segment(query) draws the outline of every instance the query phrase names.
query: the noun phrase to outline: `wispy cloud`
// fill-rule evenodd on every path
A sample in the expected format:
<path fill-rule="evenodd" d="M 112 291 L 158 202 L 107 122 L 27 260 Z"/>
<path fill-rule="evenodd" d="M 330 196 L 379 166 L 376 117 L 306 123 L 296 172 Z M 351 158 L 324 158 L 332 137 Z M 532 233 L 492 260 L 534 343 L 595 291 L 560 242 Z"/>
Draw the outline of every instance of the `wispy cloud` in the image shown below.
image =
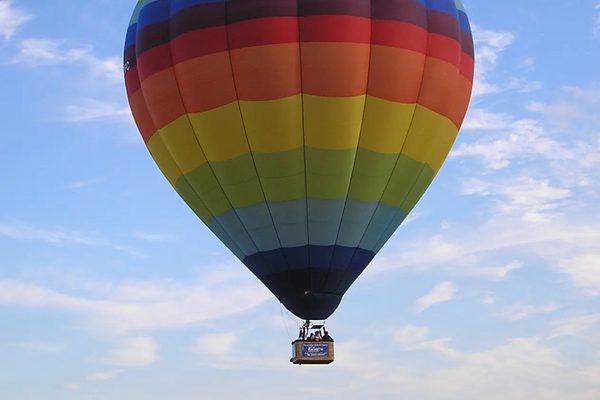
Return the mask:
<path fill-rule="evenodd" d="M 19 53 L 13 57 L 12 63 L 32 67 L 46 66 L 60 64 L 77 64 L 85 66 L 91 76 L 102 79 L 104 83 L 113 84 L 121 83 L 123 78 L 120 60 L 116 57 L 100 58 L 93 54 L 93 46 L 75 47 L 67 47 L 64 40 L 55 40 L 43 38 L 29 38 L 21 41 Z"/>
<path fill-rule="evenodd" d="M 516 321 L 524 319 L 534 314 L 549 313 L 558 309 L 560 307 L 554 303 L 549 303 L 544 305 L 533 305 L 517 304 L 511 307 L 507 310 L 500 313 L 500 315 L 512 321 Z"/>
<path fill-rule="evenodd" d="M 123 76 L 121 62 L 119 57 L 99 57 L 95 55 L 93 46 L 70 46 L 63 40 L 56 40 L 44 38 L 29 38 L 21 41 L 19 52 L 12 58 L 11 63 L 25 66 L 29 68 L 58 65 L 68 65 L 80 67 L 84 72 L 86 85 L 94 82 L 98 93 L 105 92 L 111 88 L 116 88 L 123 84 Z M 118 99 L 112 92 L 102 100 L 93 98 L 80 98 L 75 103 L 64 106 L 65 122 L 82 122 L 102 120 L 117 122 L 132 123 L 131 113 L 124 101 L 120 90 Z"/>
<path fill-rule="evenodd" d="M 124 371 L 121 370 L 113 370 L 111 371 L 101 372 L 88 375 L 86 379 L 90 381 L 98 382 L 101 381 L 106 381 L 114 378 L 119 375 Z"/>
<path fill-rule="evenodd" d="M 79 296 L 57 291 L 38 285 L 10 280 L 0 280 L 0 304 L 40 309 L 51 309 L 78 314 L 82 317 L 89 329 L 115 335 L 122 335 L 132 331 L 180 328 L 245 312 L 273 298 L 272 294 L 248 274 L 244 274 L 242 278 L 230 275 L 230 278 L 220 278 L 208 275 L 196 284 L 181 284 L 170 281 L 136 282 L 113 284 L 80 285 L 79 291 L 90 292 L 85 296 Z"/>
<path fill-rule="evenodd" d="M 446 281 L 448 282 L 442 282 L 436 285 L 429 293 L 415 301 L 414 308 L 415 311 L 420 312 L 424 311 L 430 307 L 436 304 L 449 301 L 453 299 L 455 294 L 457 290 L 452 282 Z"/>
<path fill-rule="evenodd" d="M 77 104 L 69 105 L 65 107 L 66 117 L 66 122 L 84 122 L 98 120 L 112 120 L 125 122 L 129 122 L 133 121 L 129 107 L 123 106 L 110 102 L 106 102 L 93 99 L 80 99 Z"/>
<path fill-rule="evenodd" d="M 32 15 L 13 6 L 11 0 L 2 0 L 0 3 L 0 34 L 4 39 L 6 41 L 10 40 L 20 26 L 33 19 Z"/>
<path fill-rule="evenodd" d="M 402 346 L 414 345 L 416 343 L 422 342 L 427 336 L 429 332 L 429 329 L 425 327 L 419 327 L 412 325 L 407 325 L 395 331 L 394 335 L 394 339 L 396 343 Z"/>
<path fill-rule="evenodd" d="M 143 232 L 139 232 L 134 235 L 134 236 L 139 239 L 152 242 L 161 242 L 166 241 L 173 240 L 176 238 L 174 235 L 168 234 L 160 234 Z"/>
<path fill-rule="evenodd" d="M 158 360 L 158 345 L 154 339 L 145 337 L 133 337 L 119 340 L 116 346 L 107 353 L 101 360 L 102 363 L 110 365 L 125 367 L 141 367 L 150 365 Z"/>
<path fill-rule="evenodd" d="M 195 339 L 195 343 L 194 350 L 200 353 L 215 355 L 221 355 L 230 353 L 234 350 L 234 346 L 238 340 L 237 335 L 233 332 L 226 332 L 228 333 L 210 334 L 199 337 Z"/>
<path fill-rule="evenodd" d="M 79 189 L 93 185 L 94 185 L 103 181 L 104 181 L 104 178 L 94 178 L 92 179 L 83 180 L 72 182 L 69 186 L 73 189 Z"/>
<path fill-rule="evenodd" d="M 140 253 L 126 246 L 114 243 L 95 234 L 88 234 L 80 232 L 63 229 L 48 229 L 40 228 L 25 224 L 0 224 L 0 237 L 2 236 L 20 240 L 37 241 L 54 244 L 72 244 L 92 246 L 106 247 L 125 252 L 133 256 L 140 257 Z"/>
<path fill-rule="evenodd" d="M 577 335 L 589 330 L 600 323 L 600 313 L 595 314 L 589 314 L 566 318 L 554 321 L 551 324 L 552 328 L 552 332 L 550 336 L 552 338 L 571 336 Z"/>
<path fill-rule="evenodd" d="M 36 342 L 22 342 L 18 343 L 14 343 L 14 347 L 27 351 L 35 352 L 40 353 L 60 353 L 64 351 L 66 347 L 64 344 L 59 344 Z"/>
<path fill-rule="evenodd" d="M 81 388 L 81 384 L 79 383 L 68 383 L 63 385 L 64 388 L 70 390 L 78 390 Z"/>

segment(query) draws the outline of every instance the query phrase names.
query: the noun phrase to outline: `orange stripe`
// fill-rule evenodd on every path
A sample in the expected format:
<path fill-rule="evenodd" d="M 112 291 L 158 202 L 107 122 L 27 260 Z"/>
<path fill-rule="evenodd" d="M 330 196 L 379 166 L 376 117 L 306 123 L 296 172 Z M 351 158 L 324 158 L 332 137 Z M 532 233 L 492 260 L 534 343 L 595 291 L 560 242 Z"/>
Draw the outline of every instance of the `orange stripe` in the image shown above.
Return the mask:
<path fill-rule="evenodd" d="M 367 82 L 369 63 L 369 47 L 372 47 L 368 95 L 400 103 L 415 104 L 418 98 L 420 104 L 455 121 L 461 120 L 459 111 L 451 111 L 451 104 L 458 95 L 464 101 L 471 89 L 471 82 L 463 76 L 457 89 L 458 68 L 441 60 L 412 51 L 384 46 L 344 43 L 302 43 L 302 83 L 306 94 L 328 97 L 346 97 L 364 95 Z M 300 93 L 297 44 L 280 44 L 233 50 L 231 56 L 235 71 L 235 88 L 231 73 L 230 55 L 226 52 L 208 55 L 180 63 L 175 67 L 177 82 L 172 68 L 164 70 L 142 81 L 143 92 L 157 127 L 161 128 L 188 112 L 198 113 L 214 109 L 236 101 L 236 89 L 241 100 L 252 101 L 272 100 L 292 96 Z M 134 104 L 140 91 L 136 91 L 131 97 Z M 421 79 L 424 74 L 425 80 L 421 86 Z"/>
<path fill-rule="evenodd" d="M 414 104 L 418 100 L 426 57 L 421 53 L 413 51 L 383 46 L 377 46 L 373 45 L 371 52 L 371 61 L 369 81 L 368 94 L 379 98 L 400 103 Z"/>
<path fill-rule="evenodd" d="M 470 101 L 472 89 L 472 82 L 468 79 L 462 75 L 459 75 L 456 88 L 453 102 L 453 106 L 449 114 L 449 119 L 459 128 L 460 128 L 464 120 L 467 109 Z"/>
<path fill-rule="evenodd" d="M 180 93 L 173 68 L 168 68 L 148 78 L 142 82 L 142 89 L 145 100 L 156 127 L 160 129 L 172 122 L 186 113 L 182 102 Z"/>
<path fill-rule="evenodd" d="M 444 116 L 449 116 L 455 98 L 455 94 L 459 72 L 458 68 L 443 61 L 433 58 L 428 58 L 425 66 L 423 82 L 421 88 L 419 98 L 419 104 L 435 112 Z"/>
<path fill-rule="evenodd" d="M 299 68 L 300 62 L 299 47 L 297 43 L 282 44 L 239 49 L 231 51 L 231 59 L 234 72 L 237 94 L 240 100 L 255 101 L 262 101 L 289 97 L 299 93 L 301 89 Z M 327 64 L 328 60 L 321 61 Z"/>
<path fill-rule="evenodd" d="M 138 90 L 129 97 L 129 104 L 136 124 L 145 143 L 149 141 L 152 136 L 157 130 L 146 104 L 141 90 Z"/>
<path fill-rule="evenodd" d="M 302 70 L 302 87 L 305 94 L 330 97 L 347 97 L 364 95 L 366 90 L 369 71 L 369 61 L 370 45 L 353 43 L 302 43 L 301 48 Z"/>
<path fill-rule="evenodd" d="M 236 93 L 231 68 L 229 53 L 223 52 L 192 59 L 188 61 L 177 64 L 175 68 L 180 90 L 187 112 L 192 113 L 197 113 L 217 108 L 236 101 Z"/>

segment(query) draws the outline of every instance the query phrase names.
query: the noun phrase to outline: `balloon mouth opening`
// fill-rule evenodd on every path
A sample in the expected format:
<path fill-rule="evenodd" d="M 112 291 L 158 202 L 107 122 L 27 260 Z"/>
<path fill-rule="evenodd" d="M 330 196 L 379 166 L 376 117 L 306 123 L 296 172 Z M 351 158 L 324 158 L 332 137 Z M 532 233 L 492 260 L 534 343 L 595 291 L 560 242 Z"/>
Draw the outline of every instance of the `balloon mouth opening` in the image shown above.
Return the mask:
<path fill-rule="evenodd" d="M 328 318 L 333 314 L 340 304 L 342 299 L 342 295 L 333 293 L 317 293 L 306 291 L 306 292 L 280 298 L 280 300 L 284 307 L 299 318 L 305 320 L 324 320 Z"/>

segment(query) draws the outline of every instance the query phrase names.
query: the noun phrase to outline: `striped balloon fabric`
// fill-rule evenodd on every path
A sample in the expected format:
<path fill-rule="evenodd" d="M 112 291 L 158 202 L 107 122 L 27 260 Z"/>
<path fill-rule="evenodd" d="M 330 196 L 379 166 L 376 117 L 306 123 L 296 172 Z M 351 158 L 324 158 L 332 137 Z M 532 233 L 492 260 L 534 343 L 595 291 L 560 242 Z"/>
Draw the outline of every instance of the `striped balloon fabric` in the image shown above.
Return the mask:
<path fill-rule="evenodd" d="M 288 309 L 302 319 L 326 319 L 337 309 L 342 297 L 422 197 L 450 151 L 468 107 L 472 88 L 474 61 L 473 42 L 468 18 L 459 0 L 144 0 L 137 3 L 127 33 L 124 57 L 125 78 L 130 106 L 141 135 L 159 168 L 187 204 L 221 241 L 261 280 Z"/>

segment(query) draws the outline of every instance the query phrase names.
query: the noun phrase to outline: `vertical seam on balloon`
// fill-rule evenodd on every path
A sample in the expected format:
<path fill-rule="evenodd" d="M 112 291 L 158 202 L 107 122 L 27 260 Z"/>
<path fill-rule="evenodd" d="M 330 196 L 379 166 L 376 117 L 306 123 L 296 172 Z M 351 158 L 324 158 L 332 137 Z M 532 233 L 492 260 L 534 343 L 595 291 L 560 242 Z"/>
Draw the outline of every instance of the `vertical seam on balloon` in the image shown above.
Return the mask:
<path fill-rule="evenodd" d="M 354 178 L 354 172 L 359 154 L 360 144 L 364 126 L 364 122 L 367 106 L 369 89 L 369 85 L 371 74 L 372 50 L 373 46 L 372 42 L 373 34 L 373 4 L 372 0 L 368 0 L 370 12 L 369 20 L 370 24 L 369 51 L 369 56 L 367 72 L 367 80 L 365 88 L 365 97 L 358 139 L 349 182 L 346 196 L 344 201 L 344 205 L 340 219 L 338 230 L 334 244 L 333 252 L 331 257 L 327 274 L 324 284 L 324 288 L 326 288 L 330 273 L 332 268 L 332 264 L 336 254 L 339 250 L 340 246 L 338 244 L 342 226 L 344 222 L 345 214 L 348 203 L 350 192 Z M 349 263 L 342 273 L 341 280 L 342 282 L 351 264 Z M 352 261 L 352 256 L 349 260 Z M 360 240 L 357 246 L 360 244 Z"/>
<path fill-rule="evenodd" d="M 394 219 L 398 214 L 400 210 L 404 211 L 402 208 L 405 204 L 418 183 L 424 171 L 428 165 L 427 160 L 431 154 L 437 143 L 440 138 L 440 128 L 438 128 L 437 133 L 431 145 L 428 153 L 409 190 L 408 191 L 406 196 L 397 211 L 396 211 L 386 227 L 381 233 L 380 237 L 375 243 L 373 250 L 377 249 L 377 248 L 386 235 L 386 231 L 390 228 Z M 460 64 L 462 61 L 462 49 L 460 52 L 461 61 L 459 63 L 458 74 L 460 74 Z M 462 42 L 462 35 L 459 35 L 460 45 Z M 458 19 L 458 15 L 455 15 L 459 24 L 459 30 L 460 28 L 460 23 Z M 406 218 L 411 211 L 407 211 L 405 217 Z M 434 172 L 433 179 L 437 174 L 437 172 L 433 171 Z M 403 223 L 401 222 L 399 226 Z"/>
<path fill-rule="evenodd" d="M 229 33 L 228 8 L 227 9 L 228 1 L 225 1 L 225 28 L 227 43 L 227 52 L 230 64 L 234 89 L 236 96 L 236 101 L 238 105 L 238 109 L 246 140 L 256 175 L 264 200 L 265 206 L 266 207 L 280 248 L 274 250 L 280 250 L 284 258 L 287 270 L 290 271 L 289 263 L 285 253 L 282 248 L 281 240 L 272 214 L 270 209 L 258 170 L 247 132 L 238 92 L 232 58 Z M 269 263 L 269 268 L 271 268 L 271 272 L 274 272 L 270 265 Z M 258 247 L 256 248 L 262 253 Z M 263 254 L 266 263 L 267 261 Z M 290 282 L 293 283 L 293 282 L 290 278 Z"/>
<path fill-rule="evenodd" d="M 180 177 L 183 177 L 188 183 L 192 189 L 196 197 L 199 201 L 202 204 L 210 211 L 204 202 L 195 190 L 187 177 L 183 172 L 178 164 L 169 152 L 168 155 L 171 160 L 172 160 L 181 174 Z M 217 224 L 223 228 L 223 232 L 231 239 L 232 243 L 238 247 L 240 254 L 244 253 L 241 248 L 223 227 L 220 223 L 215 217 L 211 211 L 212 218 Z M 155 131 L 155 135 L 157 135 L 157 139 L 167 148 L 167 147 L 159 133 L 156 127 L 156 122 L 152 121 Z M 148 106 L 144 97 L 142 96 L 142 100 L 145 106 L 149 113 L 150 113 Z M 140 90 L 143 92 L 141 81 L 138 74 L 138 81 L 140 85 Z M 146 147 L 152 158 L 155 158 L 150 150 L 146 145 Z M 206 225 L 208 229 L 214 232 L 207 223 L 202 222 Z M 175 192 L 179 194 L 175 185 L 172 185 Z M 136 27 L 136 38 L 138 31 Z M 159 166 L 159 170 L 162 174 L 162 171 Z M 137 63 L 137 53 L 136 55 L 136 65 Z M 196 213 L 195 212 L 192 208 L 192 212 Z M 183 198 L 183 201 L 187 203 Z M 139 65 L 138 68 L 139 71 Z"/>
<path fill-rule="evenodd" d="M 190 126 L 200 150 L 206 159 L 206 163 L 210 169 L 216 181 L 220 184 L 220 182 L 212 167 L 211 163 L 206 156 L 194 127 L 190 120 L 186 105 L 181 93 L 172 55 L 172 50 L 171 33 L 172 29 L 171 20 L 172 4 L 170 1 L 169 6 L 169 55 L 171 59 L 171 63 L 173 70 L 174 78 L 180 95 L 180 99 L 185 112 L 185 116 Z M 226 193 L 221 186 L 221 189 L 231 208 L 237 217 L 243 227 L 247 229 L 244 223 L 237 213 Z M 246 232 L 259 253 L 261 253 L 249 232 Z M 232 235 L 224 228 L 223 230 L 229 234 L 234 242 L 236 242 Z M 250 256 L 246 255 L 243 251 L 244 255 L 244 259 Z M 226 14 L 226 1 L 224 5 Z M 190 186 L 195 190 L 190 182 Z M 244 260 L 239 260 L 243 263 Z M 217 220 L 215 215 L 215 220 Z"/>
<path fill-rule="evenodd" d="M 306 234 L 307 240 L 306 244 L 308 263 L 307 269 L 308 273 L 309 291 L 312 291 L 311 256 L 310 229 L 309 197 L 308 190 L 308 169 L 306 145 L 306 137 L 304 97 L 303 76 L 302 53 L 302 37 L 300 3 L 301 0 L 296 0 L 297 10 L 298 40 L 299 61 L 300 83 L 301 106 L 302 114 L 303 155 L 304 165 L 305 200 L 306 224 Z"/>
<path fill-rule="evenodd" d="M 355 258 L 362 242 L 366 236 L 370 226 L 373 222 L 379 208 L 382 203 L 382 200 L 391 182 L 399 162 L 402 157 L 404 146 L 405 146 L 413 126 L 414 121 L 418 106 L 425 75 L 427 60 L 426 56 L 429 43 L 429 37 L 427 39 L 425 46 L 425 54 L 418 97 L 416 101 L 415 106 L 407 132 L 394 165 L 390 172 L 389 178 L 383 191 L 380 199 L 361 237 L 357 246 L 354 251 L 349 263 L 350 266 Z M 427 0 L 425 0 L 425 4 L 426 28 L 427 35 L 429 35 L 429 26 L 427 16 L 428 11 L 427 4 Z M 343 282 L 343 278 L 338 284 L 336 291 L 337 292 Z"/>

